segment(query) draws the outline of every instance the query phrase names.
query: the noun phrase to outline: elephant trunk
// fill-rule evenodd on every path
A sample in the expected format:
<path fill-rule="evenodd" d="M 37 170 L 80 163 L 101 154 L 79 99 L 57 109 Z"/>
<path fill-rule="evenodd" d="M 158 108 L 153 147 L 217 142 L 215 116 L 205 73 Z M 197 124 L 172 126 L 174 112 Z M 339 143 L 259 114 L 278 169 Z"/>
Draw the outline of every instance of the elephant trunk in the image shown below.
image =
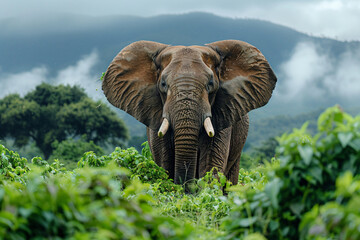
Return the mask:
<path fill-rule="evenodd" d="M 197 167 L 198 166 L 197 159 L 199 140 L 198 140 L 201 127 L 203 127 L 204 118 L 211 115 L 210 105 L 207 100 L 203 85 L 191 78 L 187 79 L 182 78 L 177 80 L 175 85 L 171 86 L 168 95 L 167 103 L 165 105 L 164 117 L 169 119 L 174 134 L 175 158 L 174 180 L 176 184 L 182 184 L 196 177 Z"/>
<path fill-rule="evenodd" d="M 174 133 L 175 155 L 175 173 L 174 180 L 176 184 L 181 184 L 185 183 L 190 180 L 195 178 L 197 165 L 198 140 L 200 125 L 197 121 L 187 118 L 182 120 L 176 120 L 174 127 Z"/>

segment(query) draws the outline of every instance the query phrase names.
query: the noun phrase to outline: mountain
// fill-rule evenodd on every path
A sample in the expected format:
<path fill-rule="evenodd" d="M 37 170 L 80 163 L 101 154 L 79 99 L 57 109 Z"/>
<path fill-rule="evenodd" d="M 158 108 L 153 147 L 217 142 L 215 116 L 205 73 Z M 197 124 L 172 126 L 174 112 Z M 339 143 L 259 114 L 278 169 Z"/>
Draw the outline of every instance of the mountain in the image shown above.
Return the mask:
<path fill-rule="evenodd" d="M 44 20 L 40 16 L 30 19 L 6 19 L 0 21 L 0 83 L 7 75 L 30 71 L 38 66 L 46 67 L 49 81 L 62 69 L 75 65 L 83 57 L 95 51 L 99 60 L 91 69 L 92 73 L 101 76 L 115 55 L 125 46 L 135 41 L 142 40 L 151 40 L 173 45 L 200 45 L 224 39 L 236 39 L 248 42 L 260 49 L 267 58 L 278 77 L 278 83 L 273 97 L 268 105 L 251 113 L 252 118 L 261 119 L 282 114 L 294 115 L 330 106 L 336 103 L 350 107 L 356 106 L 360 96 L 356 92 L 360 85 L 350 84 L 357 78 L 359 70 L 356 66 L 360 61 L 360 42 L 356 41 L 348 42 L 339 41 L 332 39 L 311 36 L 280 25 L 265 21 L 252 19 L 235 19 L 221 17 L 206 13 L 190 13 L 175 15 L 164 15 L 152 17 L 117 16 L 105 17 L 93 17 L 69 15 L 53 16 Z M 133 126 L 132 134 L 139 135 L 145 129 L 135 122 L 131 117 L 125 117 L 128 125 Z"/>
<path fill-rule="evenodd" d="M 129 16 L 99 17 L 82 17 L 70 15 L 56 17 L 43 24 L 40 19 L 31 20 L 36 24 L 24 23 L 18 19 L 9 19 L 0 21 L 0 27 L 2 31 L 0 41 L 0 66 L 10 72 L 24 71 L 43 64 L 53 70 L 59 69 L 75 63 L 82 56 L 88 54 L 96 48 L 102 58 L 97 70 L 104 70 L 117 52 L 130 43 L 139 40 L 151 40 L 173 45 L 200 45 L 224 39 L 239 39 L 250 43 L 262 51 L 276 71 L 281 63 L 288 59 L 296 44 L 301 41 L 314 41 L 327 48 L 331 55 L 337 55 L 353 45 L 359 45 L 359 42 L 342 42 L 331 39 L 312 37 L 289 28 L 261 20 L 247 19 L 234 19 L 221 17 L 206 13 L 191 13 L 178 15 L 164 15 L 146 18 Z"/>

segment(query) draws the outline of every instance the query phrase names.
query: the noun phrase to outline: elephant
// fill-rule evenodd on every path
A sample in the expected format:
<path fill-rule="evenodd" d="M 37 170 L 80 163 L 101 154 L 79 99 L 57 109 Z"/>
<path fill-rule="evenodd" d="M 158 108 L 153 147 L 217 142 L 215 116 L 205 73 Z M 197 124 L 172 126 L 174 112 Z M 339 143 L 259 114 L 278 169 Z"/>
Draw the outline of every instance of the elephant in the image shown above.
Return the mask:
<path fill-rule="evenodd" d="M 102 84 L 102 89 L 108 101 L 114 106 L 123 110 L 137 119 L 147 127 L 148 142 L 156 164 L 164 168 L 176 184 L 184 184 L 193 179 L 200 178 L 213 168 L 225 175 L 228 180 L 234 184 L 238 183 L 240 156 L 247 137 L 249 125 L 248 111 L 264 106 L 269 100 L 275 87 L 277 79 L 267 60 L 257 48 L 245 42 L 237 40 L 223 40 L 200 46 L 173 46 L 151 41 L 139 41 L 132 43 L 121 50 L 114 58 L 105 72 Z"/>

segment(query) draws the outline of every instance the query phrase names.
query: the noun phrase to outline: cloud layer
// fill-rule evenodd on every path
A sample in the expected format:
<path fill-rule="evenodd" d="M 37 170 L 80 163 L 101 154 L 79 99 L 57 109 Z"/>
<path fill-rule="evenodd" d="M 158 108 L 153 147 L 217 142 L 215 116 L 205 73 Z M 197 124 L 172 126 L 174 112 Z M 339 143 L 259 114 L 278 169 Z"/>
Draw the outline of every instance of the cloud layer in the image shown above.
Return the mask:
<path fill-rule="evenodd" d="M 291 1 L 281 0 L 260 0 L 256 1 L 238 0 L 229 0 L 225 1 L 211 0 L 202 0 L 196 1 L 190 0 L 174 1 L 156 0 L 152 1 L 144 0 L 135 1 L 115 0 L 92 1 L 82 0 L 73 1 L 71 0 L 56 0 L 52 1 L 44 0 L 18 0 L 16 1 L 4 1 L 0 3 L 0 18 L 14 17 L 24 20 L 24 24 L 34 20 L 25 19 L 31 16 L 37 16 L 43 18 L 41 22 L 34 22 L 33 27 L 42 22 L 46 23 L 48 19 L 52 19 L 59 14 L 71 14 L 93 16 L 127 15 L 146 16 L 152 16 L 160 14 L 167 14 L 182 13 L 194 11 L 201 11 L 210 12 L 221 16 L 243 18 L 253 18 L 267 20 L 280 24 L 288 26 L 300 31 L 318 36 L 323 35 L 344 40 L 360 40 L 360 36 L 359 25 L 355 23 L 360 23 L 360 1 L 356 0 L 295 0 Z"/>
<path fill-rule="evenodd" d="M 2 87 L 0 89 L 0 98 L 12 93 L 17 93 L 23 96 L 28 92 L 36 88 L 35 87 L 43 82 L 50 82 L 56 85 L 60 84 L 71 85 L 77 85 L 85 89 L 86 93 L 93 98 L 99 99 L 103 96 L 101 88 L 100 74 L 92 72 L 92 68 L 98 63 L 98 55 L 96 51 L 93 52 L 83 57 L 74 65 L 58 71 L 55 77 L 49 77 L 49 70 L 45 67 L 37 67 L 27 72 L 23 72 L 14 74 L 0 73 L 0 78 Z"/>
<path fill-rule="evenodd" d="M 32 90 L 38 85 L 43 82 L 47 81 L 46 75 L 48 74 L 48 70 L 44 67 L 37 67 L 27 72 L 24 72 L 13 74 L 0 73 L 1 84 L 0 93 L 0 98 L 1 98 L 8 94 L 17 93 L 23 96 L 30 90 Z"/>
<path fill-rule="evenodd" d="M 279 83 L 277 87 L 276 97 L 287 102 L 295 102 L 305 104 L 313 103 L 315 108 L 317 106 L 322 106 L 335 103 L 356 105 L 356 101 L 360 101 L 360 49 L 354 49 L 343 52 L 336 60 L 329 56 L 324 49 L 310 42 L 300 42 L 295 48 L 290 58 L 280 66 L 279 79 Z"/>

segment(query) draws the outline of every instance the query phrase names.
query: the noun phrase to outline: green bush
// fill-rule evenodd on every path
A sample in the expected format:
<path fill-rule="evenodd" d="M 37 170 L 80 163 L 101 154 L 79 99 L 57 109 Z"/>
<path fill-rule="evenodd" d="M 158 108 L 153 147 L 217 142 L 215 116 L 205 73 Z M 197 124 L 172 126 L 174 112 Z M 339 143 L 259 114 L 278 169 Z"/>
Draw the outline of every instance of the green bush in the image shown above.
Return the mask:
<path fill-rule="evenodd" d="M 304 216 L 301 222 L 300 228 L 302 236 L 306 236 L 306 239 L 328 239 L 344 239 L 353 240 L 360 239 L 360 178 L 354 179 L 351 172 L 346 172 L 344 175 L 339 177 L 336 182 L 336 199 L 321 206 L 317 205 L 314 206 L 311 211 L 307 212 Z"/>
<path fill-rule="evenodd" d="M 67 169 L 73 169 L 77 167 L 77 163 L 80 159 L 83 156 L 84 152 L 92 151 L 98 155 L 103 155 L 104 151 L 100 146 L 96 145 L 93 141 L 87 142 L 85 138 L 84 137 L 77 140 L 69 139 L 59 142 L 57 140 L 51 145 L 54 149 L 52 154 L 50 158 L 52 160 L 57 159 L 61 159 Z"/>
<path fill-rule="evenodd" d="M 336 178 L 348 170 L 355 175 L 360 173 L 360 116 L 354 118 L 343 112 L 338 106 L 327 109 L 319 118 L 318 125 L 319 134 L 313 137 L 306 133 L 306 124 L 299 130 L 295 129 L 292 133 L 283 135 L 278 138 L 280 145 L 277 151 L 279 166 L 268 172 L 269 182 L 261 189 L 250 189 L 240 192 L 241 200 L 236 202 L 231 214 L 224 222 L 224 227 L 228 235 L 228 239 L 237 238 L 241 239 L 248 234 L 258 232 L 270 239 L 297 239 L 305 237 L 300 235 L 299 226 L 304 214 L 317 204 L 322 204 L 335 199 L 335 186 Z"/>
<path fill-rule="evenodd" d="M 135 148 L 124 149 L 116 148 L 110 155 L 104 156 L 93 151 L 84 153 L 78 163 L 78 168 L 68 172 L 60 161 L 56 160 L 51 164 L 39 157 L 35 157 L 30 162 L 0 144 L 0 239 L 208 239 L 238 239 L 253 240 L 276 239 L 359 239 L 360 217 L 359 207 L 360 203 L 360 116 L 353 118 L 336 106 L 324 112 L 319 118 L 318 123 L 319 134 L 312 136 L 306 132 L 306 125 L 278 138 L 277 158 L 250 169 L 240 169 L 238 185 L 230 187 L 223 174 L 210 172 L 204 177 L 188 184 L 186 195 L 183 186 L 174 184 L 168 177 L 166 171 L 155 164 L 147 142 L 140 154 Z M 252 160 L 249 156 L 248 163 Z"/>
<path fill-rule="evenodd" d="M 23 177 L 30 169 L 28 165 L 27 161 L 25 158 L 21 158 L 17 152 L 11 151 L 6 148 L 2 145 L 0 143 L 0 176 L 5 179 L 12 180 L 23 183 L 24 181 Z"/>
<path fill-rule="evenodd" d="M 144 182 L 152 184 L 153 190 L 162 192 L 183 191 L 183 188 L 179 185 L 174 184 L 172 179 L 169 179 L 168 173 L 164 169 L 160 167 L 153 161 L 149 146 L 146 141 L 143 145 L 144 147 L 141 154 L 134 148 L 122 149 L 118 147 L 108 156 L 98 156 L 93 152 L 89 152 L 85 153 L 78 163 L 79 167 L 89 166 L 98 167 L 102 167 L 107 165 L 111 162 L 114 161 L 119 167 L 123 167 L 129 169 L 131 173 L 131 178 L 137 178 Z"/>
<path fill-rule="evenodd" d="M 111 165 L 105 168 L 85 168 L 78 170 L 74 173 L 69 172 L 65 174 L 48 177 L 45 181 L 39 173 L 44 169 L 34 170 L 28 177 L 26 185 L 20 191 L 13 181 L 0 188 L 0 239 L 6 239 L 129 239 L 185 239 L 192 233 L 192 229 L 189 225 L 180 223 L 168 217 L 159 216 L 150 204 L 152 200 L 146 192 L 147 187 L 136 180 L 128 180 L 126 172 Z"/>

